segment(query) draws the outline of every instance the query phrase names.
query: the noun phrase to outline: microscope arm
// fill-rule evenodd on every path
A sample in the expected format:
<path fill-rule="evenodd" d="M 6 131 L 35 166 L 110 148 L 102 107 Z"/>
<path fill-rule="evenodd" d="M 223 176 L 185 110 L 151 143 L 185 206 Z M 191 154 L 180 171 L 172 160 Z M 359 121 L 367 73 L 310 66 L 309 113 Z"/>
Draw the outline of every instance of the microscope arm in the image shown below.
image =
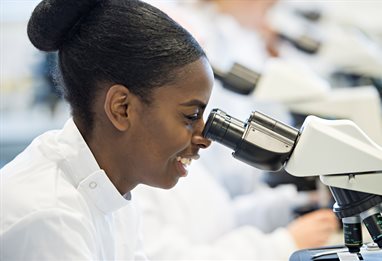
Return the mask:
<path fill-rule="evenodd" d="M 320 175 L 321 181 L 326 185 L 379 195 L 382 195 L 382 148 L 366 136 L 359 127 L 349 120 L 325 120 L 310 115 L 305 121 L 302 127 L 294 149 L 284 168 L 290 174 L 296 176 L 315 176 Z"/>

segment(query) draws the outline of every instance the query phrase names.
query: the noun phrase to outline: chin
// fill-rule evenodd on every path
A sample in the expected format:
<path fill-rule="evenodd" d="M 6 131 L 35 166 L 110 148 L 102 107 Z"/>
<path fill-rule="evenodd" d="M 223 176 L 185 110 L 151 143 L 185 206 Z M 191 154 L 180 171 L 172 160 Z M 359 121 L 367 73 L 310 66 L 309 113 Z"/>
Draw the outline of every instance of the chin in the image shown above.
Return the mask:
<path fill-rule="evenodd" d="M 168 172 L 160 173 L 156 173 L 156 175 L 151 175 L 151 178 L 144 181 L 142 183 L 152 187 L 154 187 L 162 189 L 170 189 L 174 187 L 178 182 L 180 178 L 180 176 L 176 173 L 178 172 L 174 172 L 166 171 Z"/>
<path fill-rule="evenodd" d="M 172 188 L 178 183 L 179 179 L 180 178 L 178 178 L 170 180 L 165 183 L 160 184 L 158 187 L 162 189 L 170 189 Z"/>

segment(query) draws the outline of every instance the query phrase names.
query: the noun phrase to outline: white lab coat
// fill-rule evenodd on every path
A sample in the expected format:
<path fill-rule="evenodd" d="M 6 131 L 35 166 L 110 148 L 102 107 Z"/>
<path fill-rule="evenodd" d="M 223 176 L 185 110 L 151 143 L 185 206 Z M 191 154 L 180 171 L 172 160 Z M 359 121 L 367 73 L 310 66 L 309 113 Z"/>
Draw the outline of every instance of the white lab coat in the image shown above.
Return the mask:
<path fill-rule="evenodd" d="M 296 249 L 295 243 L 285 228 L 280 228 L 269 234 L 265 234 L 253 226 L 238 226 L 236 221 L 235 204 L 227 193 L 216 180 L 212 178 L 200 162 L 193 162 L 189 169 L 189 175 L 180 181 L 173 189 L 166 191 L 141 185 L 135 189 L 140 209 L 142 213 L 142 221 L 143 237 L 146 253 L 151 260 L 261 260 L 287 260 Z"/>
<path fill-rule="evenodd" d="M 221 13 L 217 8 L 213 2 L 201 1 L 189 2 L 191 1 L 184 1 L 179 4 L 178 9 L 170 9 L 176 7 L 170 7 L 164 10 L 170 10 L 170 16 L 172 16 L 193 33 L 204 49 L 211 63 L 216 67 L 223 70 L 227 70 L 236 62 L 249 68 L 256 71 L 261 72 L 269 55 L 267 54 L 266 45 L 259 34 L 253 30 L 249 30 L 240 25 L 232 16 Z"/>
<path fill-rule="evenodd" d="M 145 256 L 141 250 L 138 228 L 140 223 L 133 201 L 127 199 L 120 194 L 108 178 L 104 171 L 100 168 L 71 118 L 60 131 L 51 131 L 44 134 L 35 139 L 29 147 L 1 170 L 1 181 L 0 242 L 1 246 L 0 259 L 7 260 L 146 260 Z"/>

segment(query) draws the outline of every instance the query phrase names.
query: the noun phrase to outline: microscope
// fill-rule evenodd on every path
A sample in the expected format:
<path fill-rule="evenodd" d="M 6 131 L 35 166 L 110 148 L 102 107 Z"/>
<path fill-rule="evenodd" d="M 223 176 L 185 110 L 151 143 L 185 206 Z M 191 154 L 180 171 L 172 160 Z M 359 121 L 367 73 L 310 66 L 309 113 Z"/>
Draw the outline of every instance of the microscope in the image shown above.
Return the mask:
<path fill-rule="evenodd" d="M 239 94 L 252 96 L 253 101 L 274 102 L 283 104 L 293 115 L 300 116 L 315 115 L 323 118 L 338 119 L 347 119 L 351 120 L 358 126 L 372 139 L 378 144 L 382 146 L 382 134 L 381 103 L 377 86 L 341 87 L 335 88 L 327 81 L 302 64 L 274 58 L 267 61 L 262 72 L 255 71 L 241 64 L 234 63 L 227 72 L 213 65 L 213 70 L 215 78 L 220 81 L 224 88 Z M 295 124 L 299 126 L 303 123 L 303 119 L 299 119 Z M 369 116 L 366 119 L 365 114 Z M 288 86 L 284 85 L 288 82 Z"/>
<path fill-rule="evenodd" d="M 242 121 L 229 115 L 218 109 L 213 109 L 208 118 L 203 134 L 206 138 L 219 143 L 233 150 L 233 157 L 259 169 L 273 171 L 284 169 L 290 174 L 297 177 L 320 176 L 321 181 L 328 186 L 336 202 L 332 209 L 343 222 L 344 242 L 346 247 L 307 250 L 295 252 L 289 260 L 382 260 L 382 148 L 368 137 L 356 124 L 349 120 L 327 120 L 314 116 L 308 116 L 299 130 L 274 119 L 260 112 L 256 111 L 251 114 L 248 120 Z M 363 245 L 361 223 L 365 225 L 373 241 L 367 245 Z M 340 258 L 345 254 L 350 255 L 352 259 Z M 333 259 L 325 259 L 331 254 Z"/>

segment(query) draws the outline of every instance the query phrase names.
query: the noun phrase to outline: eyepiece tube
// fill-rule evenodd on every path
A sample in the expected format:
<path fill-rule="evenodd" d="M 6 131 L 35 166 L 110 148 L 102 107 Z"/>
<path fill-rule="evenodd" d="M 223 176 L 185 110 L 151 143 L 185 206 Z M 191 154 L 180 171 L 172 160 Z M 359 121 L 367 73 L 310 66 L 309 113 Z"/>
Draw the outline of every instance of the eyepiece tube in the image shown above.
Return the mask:
<path fill-rule="evenodd" d="M 237 145 L 241 140 L 245 130 L 245 123 L 239 120 L 228 115 L 224 112 L 218 109 L 213 109 L 210 114 L 206 123 L 206 125 L 203 131 L 203 136 L 214 141 L 216 141 L 234 150 L 235 150 Z"/>
<path fill-rule="evenodd" d="M 247 95 L 253 92 L 257 85 L 261 76 L 258 72 L 252 70 L 238 63 L 234 63 L 228 72 L 224 72 L 219 69 L 215 67 L 212 68 L 214 73 L 215 78 L 221 82 L 223 87 L 229 90 L 243 95 Z"/>
<path fill-rule="evenodd" d="M 234 150 L 233 156 L 238 159 L 246 163 L 263 170 L 276 171 L 282 168 L 291 153 L 299 132 L 293 128 L 274 120 L 267 116 L 256 112 L 245 122 L 239 120 L 230 116 L 224 112 L 218 109 L 214 109 L 210 114 L 203 132 L 204 137 L 220 143 Z"/>

